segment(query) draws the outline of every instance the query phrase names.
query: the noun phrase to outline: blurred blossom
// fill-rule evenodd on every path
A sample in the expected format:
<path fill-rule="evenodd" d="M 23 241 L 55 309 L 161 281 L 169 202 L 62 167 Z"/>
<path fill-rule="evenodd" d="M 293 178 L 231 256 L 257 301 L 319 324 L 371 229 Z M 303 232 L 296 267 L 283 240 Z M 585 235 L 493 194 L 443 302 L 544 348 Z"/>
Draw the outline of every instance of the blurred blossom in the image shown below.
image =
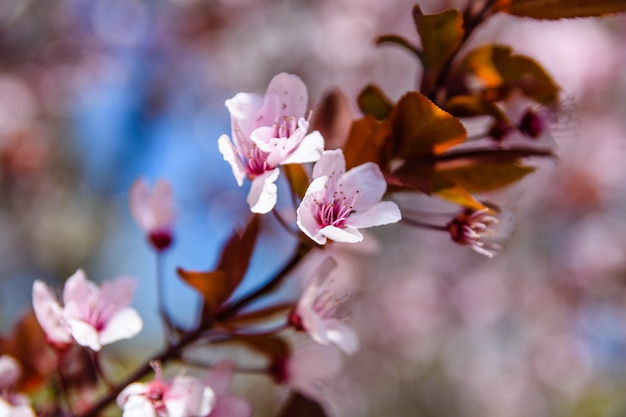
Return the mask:
<path fill-rule="evenodd" d="M 171 381 L 164 381 L 162 378 L 160 364 L 154 363 L 155 379 L 148 383 L 133 383 L 125 388 L 117 397 L 117 405 L 123 409 L 123 417 L 201 417 L 210 415 L 216 401 L 215 392 L 198 379 L 190 376 L 177 376 Z"/>
<path fill-rule="evenodd" d="M 329 238 L 334 241 L 354 243 L 363 241 L 363 236 L 359 229 L 399 222 L 401 215 L 398 206 L 393 202 L 381 200 L 386 190 L 387 184 L 379 167 L 373 163 L 365 163 L 346 172 L 345 159 L 341 149 L 324 151 L 322 156 L 313 169 L 313 181 L 309 186 L 303 199 L 297 210 L 297 222 L 300 230 L 317 243 L 323 246 Z"/>
<path fill-rule="evenodd" d="M 130 209 L 135 220 L 143 230 L 147 233 L 149 241 L 157 251 L 162 251 L 170 247 L 173 239 L 174 209 L 174 198 L 172 189 L 170 183 L 166 180 L 160 180 L 156 182 L 152 189 L 150 189 L 145 179 L 138 179 L 132 185 L 130 191 Z"/>
<path fill-rule="evenodd" d="M 212 389 L 215 395 L 216 400 L 213 408 L 207 417 L 251 417 L 253 413 L 251 405 L 244 399 L 230 393 L 230 386 L 235 364 L 231 361 L 224 360 L 216 364 L 209 372 L 205 380 L 206 385 Z"/>
<path fill-rule="evenodd" d="M 323 345 L 335 344 L 343 351 L 348 354 L 354 354 L 358 349 L 359 343 L 357 334 L 350 326 L 343 322 L 339 312 L 340 308 L 349 295 L 338 293 L 333 280 L 329 277 L 330 271 L 336 267 L 336 260 L 328 258 L 314 271 L 313 276 L 295 308 L 289 316 L 289 323 L 299 330 L 306 330 L 314 341 Z"/>
<path fill-rule="evenodd" d="M 480 210 L 466 209 L 453 218 L 447 225 L 447 228 L 453 241 L 462 245 L 467 245 L 476 252 L 491 258 L 504 249 L 502 243 L 507 238 L 512 229 L 512 216 L 495 212 L 493 209 L 485 208 Z"/>
<path fill-rule="evenodd" d="M 83 271 L 79 270 L 66 281 L 63 293 L 63 308 L 57 301 L 51 290 L 41 281 L 36 281 L 33 286 L 33 306 L 39 322 L 51 343 L 61 346 L 71 344 L 73 339 L 78 344 L 98 352 L 104 345 L 135 336 L 141 330 L 143 323 L 136 311 L 128 306 L 132 298 L 136 281 L 130 278 L 121 277 L 111 282 L 105 282 L 100 289 L 93 283 L 87 280 Z"/>
<path fill-rule="evenodd" d="M 144 38 L 147 33 L 150 21 L 146 2 L 141 0 L 99 0 L 93 10 L 92 21 L 94 32 L 106 43 L 122 46 L 134 46 L 140 43 Z"/>
<path fill-rule="evenodd" d="M 9 355 L 0 355 L 0 392 L 2 392 L 11 389 L 17 382 L 21 374 L 21 368 L 19 364 L 16 359 Z"/>
<path fill-rule="evenodd" d="M 34 417 L 34 413 L 29 404 L 29 400 L 25 395 L 14 392 L 13 389 L 21 375 L 21 369 L 19 363 L 12 357 L 8 355 L 0 355 L 0 416 L 5 417 Z"/>
<path fill-rule="evenodd" d="M 333 346 L 327 346 L 311 343 L 295 349 L 289 357 L 276 359 L 271 369 L 272 375 L 277 382 L 285 384 L 308 397 L 326 405 L 328 398 L 328 382 L 338 374 L 343 366 L 343 362 L 340 351 Z"/>

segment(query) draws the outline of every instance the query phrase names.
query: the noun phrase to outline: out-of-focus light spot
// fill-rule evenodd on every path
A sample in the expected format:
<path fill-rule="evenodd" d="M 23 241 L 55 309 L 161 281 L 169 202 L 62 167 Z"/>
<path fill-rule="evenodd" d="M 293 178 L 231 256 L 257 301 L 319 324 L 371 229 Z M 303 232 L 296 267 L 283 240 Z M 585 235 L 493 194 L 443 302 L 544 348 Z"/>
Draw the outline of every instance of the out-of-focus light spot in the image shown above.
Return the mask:
<path fill-rule="evenodd" d="M 8 136 L 12 135 L 25 128 L 32 123 L 37 106 L 34 96 L 26 84 L 17 78 L 8 75 L 0 74 L 0 141 L 3 141 Z"/>
<path fill-rule="evenodd" d="M 103 42 L 123 46 L 134 46 L 140 43 L 143 39 L 147 31 L 148 23 L 148 11 L 143 1 L 135 0 L 104 0 L 99 2 L 93 11 L 92 18 L 92 24 L 95 33 Z"/>

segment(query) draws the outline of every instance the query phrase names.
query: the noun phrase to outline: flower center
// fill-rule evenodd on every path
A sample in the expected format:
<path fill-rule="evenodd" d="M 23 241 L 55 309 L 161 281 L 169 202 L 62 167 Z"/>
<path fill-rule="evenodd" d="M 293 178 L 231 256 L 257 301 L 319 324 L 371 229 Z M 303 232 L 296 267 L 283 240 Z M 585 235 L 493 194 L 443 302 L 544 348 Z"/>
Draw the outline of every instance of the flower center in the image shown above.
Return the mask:
<path fill-rule="evenodd" d="M 538 138 L 542 133 L 545 129 L 544 122 L 539 114 L 531 109 L 528 109 L 521 120 L 519 128 L 521 132 L 530 137 L 534 139 Z"/>
<path fill-rule="evenodd" d="M 325 194 L 319 199 L 314 198 L 315 208 L 315 217 L 319 225 L 323 227 L 332 226 L 339 228 L 343 228 L 349 216 L 354 211 L 353 206 L 359 191 L 357 190 L 355 194 L 350 196 L 346 195 L 343 190 L 343 183 L 335 181 L 335 172 L 330 175 L 325 188 Z"/>
<path fill-rule="evenodd" d="M 274 168 L 270 166 L 267 162 L 267 158 L 268 154 L 262 151 L 253 143 L 252 146 L 247 156 L 247 165 L 249 174 L 254 177 L 262 174 Z"/>
<path fill-rule="evenodd" d="M 280 120 L 274 123 L 273 127 L 275 131 L 274 137 L 279 138 L 290 138 L 293 133 L 297 128 L 297 118 L 294 116 L 283 116 L 282 120 Z"/>

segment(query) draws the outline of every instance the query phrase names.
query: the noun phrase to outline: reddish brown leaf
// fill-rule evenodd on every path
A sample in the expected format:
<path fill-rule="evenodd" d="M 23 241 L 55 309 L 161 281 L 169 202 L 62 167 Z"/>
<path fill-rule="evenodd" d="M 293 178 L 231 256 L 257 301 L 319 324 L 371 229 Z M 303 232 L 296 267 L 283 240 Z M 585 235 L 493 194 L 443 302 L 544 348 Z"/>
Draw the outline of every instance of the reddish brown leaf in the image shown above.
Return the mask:
<path fill-rule="evenodd" d="M 463 95 L 453 97 L 446 102 L 445 109 L 456 117 L 470 117 L 482 115 L 488 115 L 494 117 L 495 120 L 500 121 L 507 121 L 508 119 L 502 110 L 497 105 L 492 102 L 487 101 L 475 96 Z"/>
<path fill-rule="evenodd" d="M 445 64 L 450 59 L 460 46 L 465 32 L 463 26 L 463 17 L 460 11 L 452 9 L 436 14 L 428 15 L 424 15 L 417 4 L 413 10 L 414 21 L 422 42 L 425 70 L 434 78 Z"/>
<path fill-rule="evenodd" d="M 389 135 L 389 122 L 385 121 L 379 121 L 370 115 L 354 121 L 344 148 L 344 153 L 346 161 L 346 168 L 348 169 L 366 162 L 375 162 L 382 166 L 386 164 L 387 159 L 383 156 L 385 144 Z"/>
<path fill-rule="evenodd" d="M 245 275 L 254 249 L 259 229 L 259 216 L 254 215 L 243 232 L 235 232 L 223 248 L 216 270 L 204 272 L 198 271 L 188 271 L 181 268 L 177 269 L 179 276 L 188 284 L 202 295 L 204 300 L 203 319 L 209 319 L 217 310 L 233 293 Z"/>
<path fill-rule="evenodd" d="M 248 326 L 258 324 L 270 320 L 276 319 L 280 316 L 285 317 L 287 312 L 293 308 L 294 304 L 280 304 L 245 313 L 240 314 L 223 322 L 227 325 L 242 326 Z"/>
<path fill-rule="evenodd" d="M 57 363 L 56 357 L 46 341 L 46 337 L 37 320 L 33 311 L 29 310 L 14 326 L 9 337 L 3 340 L 3 352 L 0 353 L 8 354 L 16 358 L 22 367 L 22 376 L 18 385 L 16 388 L 21 391 L 32 391 L 38 389 L 45 381 L 49 375 L 56 371 Z"/>
<path fill-rule="evenodd" d="M 393 104 L 390 99 L 385 96 L 378 86 L 371 84 L 363 89 L 357 98 L 357 102 L 361 111 L 366 115 L 372 116 L 378 120 L 384 120 L 389 116 L 393 108 Z"/>
<path fill-rule="evenodd" d="M 212 344 L 242 344 L 267 357 L 270 361 L 279 358 L 285 358 L 289 356 L 290 352 L 290 348 L 289 343 L 279 336 L 255 335 L 243 335 L 233 334 L 227 339 L 215 341 Z"/>
<path fill-rule="evenodd" d="M 514 90 L 520 90 L 527 96 L 541 103 L 548 104 L 554 103 L 558 97 L 559 87 L 539 64 L 529 57 L 513 54 L 511 47 L 500 45 L 487 45 L 478 48 L 467 54 L 453 72 L 449 88 L 450 95 L 465 95 L 468 91 L 467 83 L 469 79 L 474 85 L 470 88 L 482 91 L 482 99 L 489 101 L 495 101 L 504 100 Z"/>
<path fill-rule="evenodd" d="M 402 97 L 395 107 L 391 117 L 392 123 L 392 138 L 394 150 L 393 157 L 410 158 L 440 154 L 450 148 L 465 141 L 467 134 L 464 125 L 457 119 L 437 106 L 425 96 L 416 92 L 409 92 Z"/>
<path fill-rule="evenodd" d="M 537 19 L 547 19 L 552 20 L 564 18 L 590 17 L 599 16 L 626 11 L 626 2 L 623 0 L 499 0 L 497 4 L 497 10 L 503 11 L 514 15 L 534 18 Z"/>

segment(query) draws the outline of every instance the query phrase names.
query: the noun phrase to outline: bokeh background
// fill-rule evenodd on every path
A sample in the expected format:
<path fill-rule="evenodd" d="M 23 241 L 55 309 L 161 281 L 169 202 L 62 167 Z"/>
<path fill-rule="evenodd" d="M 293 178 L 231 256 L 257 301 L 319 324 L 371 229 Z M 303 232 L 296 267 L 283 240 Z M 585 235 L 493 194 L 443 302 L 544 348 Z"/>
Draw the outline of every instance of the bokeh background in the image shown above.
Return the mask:
<path fill-rule="evenodd" d="M 217 138 L 231 129 L 224 100 L 241 91 L 262 93 L 273 74 L 283 71 L 299 74 L 308 85 L 312 109 L 333 87 L 343 91 L 356 118 L 355 96 L 367 83 L 376 82 L 393 100 L 416 86 L 421 72 L 414 58 L 398 48 L 374 46 L 376 36 L 396 32 L 418 43 L 410 12 L 415 1 L 341 0 L 1 0 L 0 9 L 0 332 L 6 333 L 28 307 L 34 278 L 58 285 L 81 266 L 94 281 L 128 274 L 140 279 L 135 304 L 147 324 L 139 338 L 112 346 L 111 356 L 128 354 L 145 359 L 159 348 L 163 336 L 157 319 L 154 256 L 131 218 L 127 203 L 129 185 L 139 176 L 170 179 L 177 198 L 176 243 L 167 256 L 167 307 L 178 324 L 190 327 L 198 304 L 194 293 L 177 279 L 174 268 L 203 269 L 213 266 L 224 241 L 247 214 L 246 189 L 239 189 L 217 149 Z M 505 43 L 539 61 L 562 87 L 568 115 L 553 131 L 559 160 L 546 164 L 513 188 L 489 197 L 516 217 L 515 230 L 504 252 L 493 261 L 456 245 L 445 234 L 397 225 L 376 229 L 369 238 L 377 252 L 344 251 L 338 255 L 344 273 L 357 284 L 350 300 L 350 320 L 362 338 L 362 351 L 347 360 L 345 373 L 330 383 L 329 394 L 340 416 L 557 417 L 617 417 L 626 415 L 626 82 L 626 15 L 546 22 L 498 15 L 476 33 L 470 44 Z M 269 220 L 240 294 L 263 283 L 288 255 L 293 241 Z M 278 406 L 266 379 L 243 379 L 237 390 L 253 400 L 259 416 L 270 415 Z M 419 2 L 425 12 L 435 12 L 467 2 L 434 0 Z M 404 199 L 403 203 L 428 211 L 440 208 L 426 199 Z"/>

